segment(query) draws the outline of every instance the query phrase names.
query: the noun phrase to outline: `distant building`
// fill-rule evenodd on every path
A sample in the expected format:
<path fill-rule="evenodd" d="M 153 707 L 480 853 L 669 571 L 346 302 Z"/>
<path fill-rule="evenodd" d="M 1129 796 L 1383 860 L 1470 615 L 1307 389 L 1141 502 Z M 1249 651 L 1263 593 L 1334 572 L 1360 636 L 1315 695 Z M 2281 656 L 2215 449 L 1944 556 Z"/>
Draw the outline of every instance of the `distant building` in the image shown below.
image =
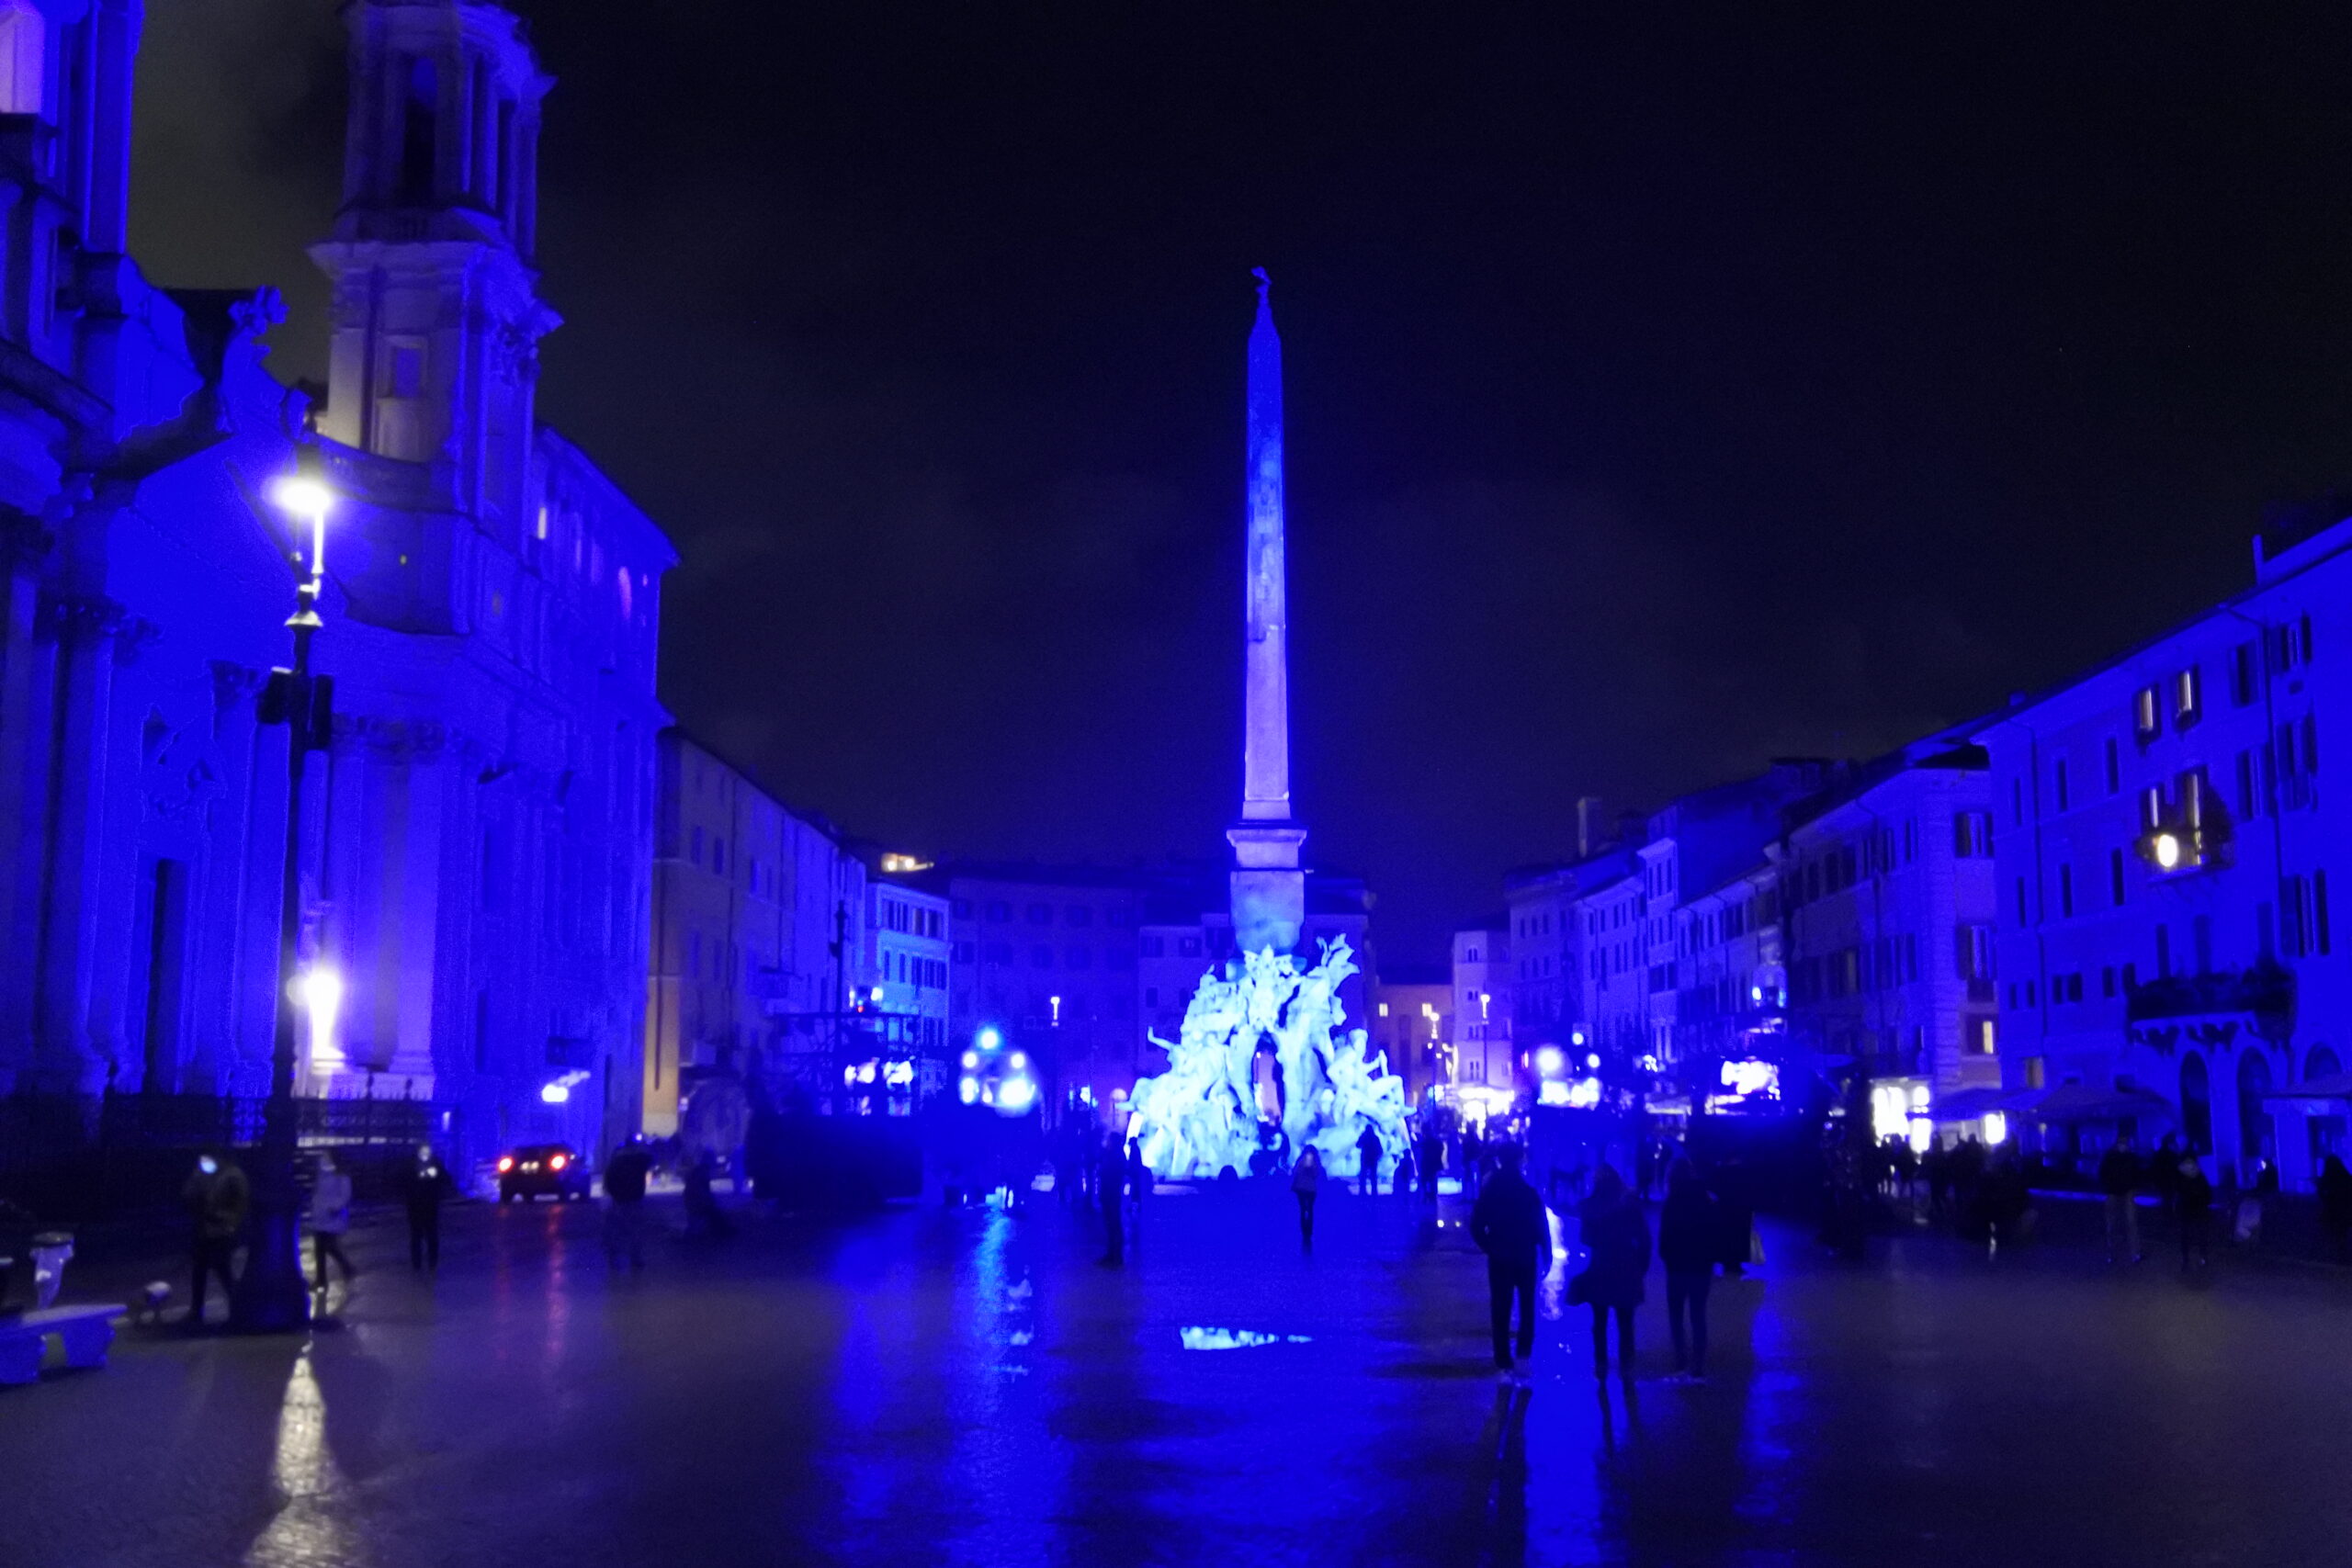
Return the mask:
<path fill-rule="evenodd" d="M 870 986 L 867 872 L 862 860 L 825 825 L 791 811 L 741 771 L 677 729 L 660 739 L 644 1072 L 645 1131 L 662 1136 L 676 1131 L 681 1098 L 697 1076 L 720 1071 L 757 1081 L 772 1096 L 831 1106 L 841 1094 L 840 1073 L 860 1056 L 850 1012 Z"/>
<path fill-rule="evenodd" d="M 1435 1085 L 1447 1059 L 1453 1016 L 1453 987 L 1449 968 L 1436 965 L 1419 966 L 1390 964 L 1384 966 L 1372 994 L 1373 1015 L 1369 1030 L 1372 1049 L 1385 1055 L 1389 1071 L 1405 1080 L 1408 1101 L 1416 1103 Z"/>
<path fill-rule="evenodd" d="M 1780 870 L 1786 924 L 1790 1040 L 1799 1050 L 1833 1060 L 1859 1062 L 1871 1076 L 1878 1133 L 1926 1142 L 1932 1109 L 1963 1090 L 1998 1086 L 1993 971 L 1995 913 L 1988 761 L 1981 748 L 1932 737 L 1878 761 L 1848 771 L 1826 792 L 1792 807 Z"/>
<path fill-rule="evenodd" d="M 2322 1157 L 2346 1148 L 2345 1102 L 2333 1098 L 2290 1098 L 2296 1087 L 2336 1077 L 2352 1053 L 2352 978 L 2338 960 L 2330 887 L 2352 863 L 2352 793 L 2327 788 L 2352 685 L 2352 522 L 2345 522 L 2271 558 L 2258 559 L 2254 587 L 2072 682 L 1985 720 L 1974 734 L 1990 753 L 1999 1010 L 1996 1041 L 2016 1131 L 2064 1157 L 2082 1157 L 2124 1124 L 2147 1140 L 2170 1128 L 2240 1171 L 2273 1159 L 2290 1184 L 2307 1184 Z"/>
<path fill-rule="evenodd" d="M 948 1037 L 958 1051 L 983 1027 L 994 1027 L 1039 1063 L 1046 1104 L 1091 1103 L 1102 1115 L 1141 1077 L 1165 1069 L 1165 1054 L 1149 1042 L 1152 1032 L 1172 1040 L 1202 976 L 1235 956 L 1227 879 L 1222 872 L 1184 867 L 1120 869 L 967 862 L 941 868 L 950 903 L 949 928 L 956 980 L 950 995 Z M 1368 974 L 1368 899 L 1360 882 L 1312 873 L 1306 877 L 1306 917 L 1301 948 L 1311 953 L 1323 940 L 1344 935 Z M 1340 988 L 1351 1027 L 1365 1024 L 1368 989 L 1364 973 Z"/>
<path fill-rule="evenodd" d="M 1720 1063 L 1748 1061 L 1781 1062 L 1785 1055 L 1787 987 L 1778 845 L 1767 845 L 1759 863 L 1687 900 L 1676 914 L 1678 953 L 1677 1047 L 1688 1109 L 1698 1110 L 1724 1085 Z"/>
<path fill-rule="evenodd" d="M 868 1025 L 876 1050 L 866 1060 L 843 1064 L 844 1076 L 855 1074 L 860 1089 L 879 1084 L 866 1103 L 893 1113 L 908 1113 L 930 1099 L 953 1092 L 948 1038 L 952 943 L 949 937 L 949 897 L 919 883 L 923 868 L 910 863 L 910 856 L 880 856 L 866 888 L 863 1006 L 874 1015 Z M 896 862 L 909 865 L 906 871 L 884 873 L 877 867 Z"/>
<path fill-rule="evenodd" d="M 1477 1120 L 1509 1111 L 1526 1089 L 1514 1046 L 1511 944 L 1507 914 L 1499 914 L 1457 931 L 1453 936 L 1451 976 L 1453 1008 L 1451 1070 L 1436 1088 L 1440 1100 Z"/>

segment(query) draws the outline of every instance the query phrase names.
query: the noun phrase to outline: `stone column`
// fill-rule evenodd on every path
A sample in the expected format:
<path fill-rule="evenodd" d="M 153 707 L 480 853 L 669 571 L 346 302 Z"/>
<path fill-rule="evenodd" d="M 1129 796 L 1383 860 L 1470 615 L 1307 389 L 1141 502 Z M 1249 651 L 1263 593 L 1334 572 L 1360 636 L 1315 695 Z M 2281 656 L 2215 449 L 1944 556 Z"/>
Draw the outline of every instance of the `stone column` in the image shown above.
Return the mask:
<path fill-rule="evenodd" d="M 52 1092 L 94 1092 L 104 1083 L 104 1066 L 90 1048 L 88 1024 L 97 909 L 96 905 L 116 637 L 125 619 L 121 606 L 102 597 L 74 597 L 52 602 L 49 617 L 57 647 L 56 750 L 51 761 L 51 796 L 47 826 L 36 964 L 36 1077 Z"/>
<path fill-rule="evenodd" d="M 402 779 L 401 823 L 397 854 L 386 864 L 387 876 L 401 885 L 397 973 L 390 977 L 395 987 L 395 1026 L 386 1069 L 394 1082 L 392 1091 L 421 1099 L 433 1099 L 435 1085 L 433 1045 L 440 964 L 446 795 L 453 761 L 447 731 L 438 723 L 412 722 Z"/>
<path fill-rule="evenodd" d="M 0 928 L 15 955 L 33 953 L 38 941 L 38 907 L 34 900 L 42 858 L 39 778 L 45 773 L 49 650 L 36 641 L 37 570 L 52 539 L 34 519 L 19 514 L 0 523 Z M 33 1065 L 33 967 L 20 958 L 0 967 L 0 1093 L 6 1093 Z"/>
<path fill-rule="evenodd" d="M 191 908 L 187 962 L 192 996 L 190 1037 L 180 1085 L 183 1092 L 219 1092 L 234 1072 L 240 1016 L 239 987 L 249 981 L 245 931 L 254 916 L 247 895 L 249 853 L 254 818 L 255 700 L 265 679 L 264 671 L 225 661 L 212 662 L 214 749 L 223 766 L 222 790 L 207 829 L 199 906 Z"/>

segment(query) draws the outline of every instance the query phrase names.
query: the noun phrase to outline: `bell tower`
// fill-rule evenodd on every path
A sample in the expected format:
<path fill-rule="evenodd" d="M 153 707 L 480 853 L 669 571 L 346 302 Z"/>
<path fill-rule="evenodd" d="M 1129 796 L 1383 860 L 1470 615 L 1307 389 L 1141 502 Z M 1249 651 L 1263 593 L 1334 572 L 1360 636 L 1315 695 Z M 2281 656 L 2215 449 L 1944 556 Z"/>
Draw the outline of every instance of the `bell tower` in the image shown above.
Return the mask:
<path fill-rule="evenodd" d="M 310 253 L 334 284 L 329 399 L 321 427 L 334 441 L 383 457 L 434 466 L 457 507 L 489 526 L 515 527 L 524 512 L 539 339 L 560 321 L 538 299 L 533 265 L 537 146 L 542 98 L 553 82 L 539 72 L 519 19 L 490 0 L 356 0 L 348 5 L 350 99 L 343 203 L 331 237 Z"/>

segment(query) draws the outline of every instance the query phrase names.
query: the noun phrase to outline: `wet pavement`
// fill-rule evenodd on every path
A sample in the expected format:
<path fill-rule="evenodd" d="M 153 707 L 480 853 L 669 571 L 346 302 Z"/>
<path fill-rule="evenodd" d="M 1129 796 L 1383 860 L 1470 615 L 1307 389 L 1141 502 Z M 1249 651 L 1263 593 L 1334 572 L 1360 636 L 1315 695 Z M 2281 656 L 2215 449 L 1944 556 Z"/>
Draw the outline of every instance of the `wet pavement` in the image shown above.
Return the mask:
<path fill-rule="evenodd" d="M 586 1210 L 453 1210 L 443 1273 L 430 1287 L 410 1276 L 389 1227 L 356 1233 L 363 1274 L 336 1330 L 295 1342 L 124 1338 L 111 1368 L 0 1393 L 0 1568 L 160 1564 L 510 1565 L 1580 1563 L 2340 1563 L 2352 1558 L 2352 1281 L 2246 1273 L 2191 1290 L 2156 1263 L 2115 1274 L 2072 1252 L 2002 1260 L 1923 1236 L 1854 1267 L 1820 1262 L 1792 1233 L 1769 1230 L 1762 1278 L 1717 1285 L 1715 1380 L 1698 1389 L 1666 1384 L 1662 1288 L 1653 1276 L 1638 1379 L 1595 1382 L 1582 1316 L 1547 1326 L 1532 1390 L 1498 1391 L 1487 1361 L 1482 1266 L 1457 1227 L 1433 1228 L 1417 1200 L 1326 1197 L 1314 1257 L 1302 1257 L 1286 1190 L 1156 1196 L 1127 1269 L 1099 1269 L 1091 1226 L 1040 1194 L 1031 1213 L 899 1211 L 840 1229 L 763 1218 L 723 1246 L 660 1242 L 643 1276 L 609 1276 Z"/>

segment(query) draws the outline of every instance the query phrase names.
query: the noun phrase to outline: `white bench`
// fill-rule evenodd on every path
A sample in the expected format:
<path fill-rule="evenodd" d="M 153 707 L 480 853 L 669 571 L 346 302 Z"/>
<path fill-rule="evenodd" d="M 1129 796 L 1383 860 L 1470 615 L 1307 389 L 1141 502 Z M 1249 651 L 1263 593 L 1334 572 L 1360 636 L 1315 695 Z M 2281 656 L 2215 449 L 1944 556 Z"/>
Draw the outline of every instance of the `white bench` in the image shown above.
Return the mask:
<path fill-rule="evenodd" d="M 66 1365 L 71 1368 L 104 1367 L 115 1334 L 114 1321 L 129 1311 L 121 1304 L 93 1303 L 33 1310 L 15 1318 L 0 1318 L 0 1385 L 29 1383 L 38 1380 L 47 1340 L 52 1335 L 61 1341 Z"/>

